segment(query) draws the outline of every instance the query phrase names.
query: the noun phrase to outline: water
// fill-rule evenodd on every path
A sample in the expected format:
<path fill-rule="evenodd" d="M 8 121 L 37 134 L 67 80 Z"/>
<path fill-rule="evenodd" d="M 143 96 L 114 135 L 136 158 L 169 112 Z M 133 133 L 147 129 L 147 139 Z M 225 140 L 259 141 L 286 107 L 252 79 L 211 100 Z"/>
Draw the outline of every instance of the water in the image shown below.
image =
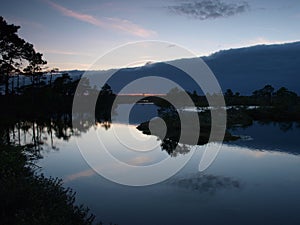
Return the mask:
<path fill-rule="evenodd" d="M 231 131 L 235 134 L 243 135 L 243 139 L 238 141 L 224 144 L 216 159 L 210 167 L 202 173 L 198 173 L 198 165 L 204 150 L 206 146 L 199 146 L 195 153 L 183 169 L 174 176 L 159 184 L 141 187 L 134 187 L 117 184 L 106 179 L 96 173 L 86 162 L 77 146 L 77 142 L 81 140 L 88 140 L 90 133 L 95 131 L 104 141 L 106 146 L 116 158 L 129 164 L 135 166 L 149 165 L 161 161 L 168 157 L 167 152 L 161 150 L 160 145 L 161 141 L 155 136 L 147 136 L 136 130 L 136 125 L 151 118 L 156 111 L 155 105 L 139 105 L 135 107 L 129 120 L 130 126 L 121 122 L 127 119 L 121 117 L 123 110 L 128 109 L 129 105 L 123 105 L 117 110 L 120 114 L 114 117 L 109 129 L 100 125 L 92 127 L 80 136 L 72 136 L 67 142 L 54 138 L 54 145 L 60 150 L 54 151 L 46 147 L 43 153 L 43 158 L 37 162 L 42 168 L 42 172 L 48 176 L 62 177 L 66 186 L 73 188 L 77 193 L 77 201 L 88 206 L 98 219 L 106 223 L 111 222 L 121 225 L 210 224 L 299 224 L 300 218 L 300 194 L 300 159 L 298 155 L 300 151 L 300 128 L 295 124 L 278 124 L 274 123 L 264 124 L 257 123 L 247 128 L 237 128 Z M 142 143 L 146 143 L 145 149 L 150 146 L 155 150 L 148 152 L 130 151 L 125 149 L 126 140 L 116 142 L 112 137 L 115 129 L 126 137 L 128 131 L 134 135 L 141 143 L 130 143 L 138 146 Z M 118 168 L 111 165 L 100 165 L 113 172 L 118 172 Z M 99 146 L 99 143 L 89 142 L 87 146 Z M 175 156 L 172 160 L 178 160 Z"/>

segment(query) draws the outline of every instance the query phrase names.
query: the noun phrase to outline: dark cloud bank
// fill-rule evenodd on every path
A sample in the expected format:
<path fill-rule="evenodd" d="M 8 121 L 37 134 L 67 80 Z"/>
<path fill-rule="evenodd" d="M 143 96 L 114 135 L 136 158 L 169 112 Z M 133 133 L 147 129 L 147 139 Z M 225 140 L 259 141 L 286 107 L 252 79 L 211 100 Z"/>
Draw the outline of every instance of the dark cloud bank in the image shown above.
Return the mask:
<path fill-rule="evenodd" d="M 182 15 L 194 18 L 201 20 L 213 19 L 217 18 L 228 17 L 248 11 L 250 8 L 249 4 L 247 2 L 233 3 L 228 3 L 223 1 L 217 0 L 202 0 L 198 1 L 184 1 L 177 5 L 169 6 L 168 7 L 169 10 L 173 13 L 180 15 Z"/>

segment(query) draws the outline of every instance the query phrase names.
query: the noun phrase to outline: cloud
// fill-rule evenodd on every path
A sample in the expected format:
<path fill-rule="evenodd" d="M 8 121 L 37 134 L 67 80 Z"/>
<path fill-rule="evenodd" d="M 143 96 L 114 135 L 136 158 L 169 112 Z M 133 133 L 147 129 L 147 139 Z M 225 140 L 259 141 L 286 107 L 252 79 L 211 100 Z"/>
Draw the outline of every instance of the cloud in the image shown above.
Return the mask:
<path fill-rule="evenodd" d="M 91 15 L 78 12 L 71 10 L 49 0 L 44 0 L 52 7 L 64 15 L 75 19 L 81 21 L 91 24 L 95 26 L 104 28 L 117 30 L 128 33 L 135 36 L 144 37 L 148 37 L 152 36 L 156 34 L 156 32 L 151 30 L 146 29 L 130 21 L 117 18 L 107 18 L 101 19 L 101 20 Z"/>
<path fill-rule="evenodd" d="M 107 22 L 112 28 L 120 30 L 125 32 L 129 32 L 134 35 L 137 36 L 144 37 L 148 37 L 156 35 L 156 33 L 157 32 L 142 28 L 136 24 L 135 24 L 130 21 L 122 19 L 116 18 L 106 18 Z"/>
<path fill-rule="evenodd" d="M 239 14 L 245 12 L 251 8 L 247 2 L 233 3 L 227 3 L 223 2 L 220 0 L 199 0 L 201 1 L 187 2 L 187 1 L 180 3 L 182 4 L 172 6 L 168 6 L 169 11 L 176 14 L 190 17 L 201 20 L 213 19 L 233 16 L 237 14 Z"/>
<path fill-rule="evenodd" d="M 67 51 L 52 49 L 44 49 L 43 52 L 49 54 L 67 55 L 82 56 L 92 56 L 89 54 L 79 52 Z"/>
<path fill-rule="evenodd" d="M 68 182 L 79 179 L 85 177 L 90 177 L 95 175 L 97 173 L 94 170 L 90 169 L 88 170 L 83 171 L 73 174 L 72 174 L 66 177 L 64 180 L 65 183 Z"/>

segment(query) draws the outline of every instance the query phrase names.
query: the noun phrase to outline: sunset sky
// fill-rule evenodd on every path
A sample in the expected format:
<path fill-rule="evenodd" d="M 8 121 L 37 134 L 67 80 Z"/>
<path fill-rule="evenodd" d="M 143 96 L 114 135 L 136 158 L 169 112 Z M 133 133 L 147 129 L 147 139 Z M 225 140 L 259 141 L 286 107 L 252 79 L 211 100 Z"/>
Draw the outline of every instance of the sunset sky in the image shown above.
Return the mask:
<path fill-rule="evenodd" d="M 300 39 L 300 0 L 250 0 L 246 1 L 224 0 L 176 0 L 160 1 L 156 0 L 148 1 L 129 0 L 125 1 L 119 0 L 90 0 L 86 1 L 80 0 L 28 0 L 24 1 L 16 0 L 1 0 L 0 13 L 7 21 L 21 26 L 20 33 L 21 37 L 34 44 L 37 50 L 43 53 L 50 67 L 57 67 L 62 70 L 71 69 L 88 69 L 95 60 L 112 49 L 129 42 L 145 40 L 162 40 L 180 45 L 200 56 L 210 54 L 218 50 L 260 44 L 280 43 L 296 41 Z"/>

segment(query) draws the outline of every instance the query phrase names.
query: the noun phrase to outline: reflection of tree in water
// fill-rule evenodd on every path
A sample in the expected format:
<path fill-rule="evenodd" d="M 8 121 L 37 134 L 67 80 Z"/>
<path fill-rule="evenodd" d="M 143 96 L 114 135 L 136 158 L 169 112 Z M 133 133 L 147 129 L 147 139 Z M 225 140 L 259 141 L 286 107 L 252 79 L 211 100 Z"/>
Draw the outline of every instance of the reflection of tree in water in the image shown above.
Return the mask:
<path fill-rule="evenodd" d="M 27 95 L 28 89 L 24 95 L 16 96 L 9 98 L 1 98 L 1 103 L 6 106 L 10 101 L 15 103 L 15 105 L 10 105 L 6 111 L 1 111 L 0 136 L 0 144 L 8 145 L 6 144 L 28 145 L 37 151 L 42 150 L 45 145 L 50 144 L 52 149 L 57 149 L 53 141 L 54 138 L 68 141 L 73 136 L 78 136 L 86 132 L 92 127 L 100 123 L 105 129 L 109 129 L 111 122 L 111 114 L 115 112 L 112 106 L 115 96 L 112 92 L 110 86 L 106 84 L 101 89 L 95 109 L 95 113 L 88 112 L 83 105 L 80 111 L 72 114 L 72 104 L 73 98 L 61 92 L 56 100 L 46 98 L 49 90 L 56 90 L 55 86 L 51 89 L 43 88 L 37 89 L 39 95 Z M 88 103 L 89 97 L 84 95 L 86 88 L 90 95 L 97 94 L 97 90 L 89 88 L 88 82 L 83 92 L 83 96 Z M 69 84 L 62 83 L 62 88 Z M 51 92 L 53 97 L 55 92 Z M 59 80 L 58 78 L 55 85 Z"/>
<path fill-rule="evenodd" d="M 285 132 L 289 131 L 289 130 L 293 129 L 293 126 L 294 122 L 280 122 L 279 125 L 280 130 L 284 131 Z"/>
<path fill-rule="evenodd" d="M 167 102 L 163 102 L 164 105 L 160 106 L 158 110 L 158 115 L 165 123 L 167 128 L 166 130 L 166 134 L 162 134 L 159 130 L 155 130 L 150 131 L 149 126 L 149 121 L 140 124 L 137 129 L 141 130 L 144 134 L 151 135 L 156 135 L 162 141 L 161 146 L 163 150 L 167 151 L 170 156 L 175 157 L 181 154 L 186 154 L 190 152 L 189 146 L 197 144 L 202 145 L 208 143 L 210 132 L 210 113 L 206 116 L 201 118 L 203 121 L 199 124 L 201 125 L 200 134 L 196 142 L 193 134 L 196 130 L 193 130 L 194 124 L 188 119 L 190 116 L 189 112 L 178 111 L 171 105 Z M 188 123 L 182 124 L 180 118 L 184 118 L 184 120 Z M 154 127 L 157 120 L 153 118 L 152 122 Z M 178 142 L 182 141 L 183 143 Z M 208 121 L 203 120 L 208 120 Z"/>
<path fill-rule="evenodd" d="M 189 152 L 190 150 L 186 144 L 183 144 L 179 143 L 179 142 L 181 131 L 180 127 L 181 127 L 179 115 L 176 109 L 171 105 L 167 102 L 165 101 L 162 103 L 167 105 L 165 106 L 161 106 L 158 110 L 158 117 L 159 117 L 164 120 L 165 123 L 167 128 L 165 136 L 162 136 L 162 133 L 158 130 L 153 130 L 151 134 L 151 132 L 149 128 L 149 121 L 140 124 L 137 128 L 137 129 L 142 131 L 144 134 L 151 135 L 155 135 L 162 141 L 161 146 L 162 150 L 165 150 L 170 156 L 175 157 L 179 155 L 180 154 L 185 154 Z M 154 125 L 154 127 L 156 122 L 154 118 L 152 121 Z"/>
<path fill-rule="evenodd" d="M 294 128 L 300 128 L 300 122 L 290 121 L 279 121 L 281 122 L 273 121 L 257 121 L 258 124 L 264 126 L 264 125 L 268 125 L 273 124 L 274 126 L 278 126 L 281 131 L 286 132 L 293 129 Z"/>
<path fill-rule="evenodd" d="M 95 114 L 96 119 L 97 123 L 101 125 L 105 130 L 108 130 L 111 126 L 111 118 L 116 112 L 115 113 L 116 106 L 113 106 L 113 103 L 116 97 L 116 96 L 112 91 L 111 87 L 106 83 L 101 89 L 99 95 L 97 99 Z"/>
<path fill-rule="evenodd" d="M 184 178 L 173 178 L 169 179 L 166 183 L 170 185 L 173 185 L 178 187 L 187 189 L 200 192 L 201 193 L 215 194 L 218 191 L 225 189 L 240 189 L 241 185 L 240 181 L 227 177 L 211 175 L 206 175 L 199 172 L 200 173 L 193 174 L 189 176 L 185 176 Z"/>
<path fill-rule="evenodd" d="M 161 145 L 162 149 L 167 151 L 169 153 L 167 154 L 172 154 L 178 144 L 178 141 L 173 140 L 169 138 L 165 138 L 164 140 L 163 138 Z"/>
<path fill-rule="evenodd" d="M 188 145 L 183 144 L 179 144 L 178 141 L 175 140 L 170 138 L 166 138 L 162 140 L 161 146 L 163 150 L 167 151 L 168 154 L 172 157 L 177 157 L 178 155 L 182 155 L 186 154 L 190 152 L 190 149 Z"/>
<path fill-rule="evenodd" d="M 33 118 L 24 118 L 17 120 L 11 121 L 7 124 L 1 125 L 0 129 L 0 133 L 3 134 L 1 140 L 2 144 L 10 144 L 12 143 L 20 145 L 23 144 L 28 144 L 33 146 L 39 149 L 49 137 L 51 142 L 51 146 L 54 150 L 56 148 L 53 144 L 53 137 L 54 137 L 68 141 L 72 134 L 71 115 L 63 114 L 59 116 L 58 115 L 48 118 L 41 118 L 37 119 Z"/>
<path fill-rule="evenodd" d="M 185 154 L 189 152 L 190 151 L 187 145 L 179 143 L 179 138 L 180 130 L 177 130 L 177 129 L 171 132 L 170 133 L 170 129 L 167 124 L 167 133 L 164 138 L 158 135 L 160 134 L 152 133 L 150 132 L 149 127 L 149 122 L 145 122 L 136 127 L 138 128 L 137 129 L 143 132 L 143 134 L 150 135 L 155 135 L 159 138 L 157 139 L 162 141 L 161 146 L 162 150 L 165 150 L 170 156 L 175 157 L 179 155 L 180 154 Z"/>
<path fill-rule="evenodd" d="M 106 130 L 110 129 L 111 125 L 111 121 L 100 121 L 96 124 L 99 125 Z"/>
<path fill-rule="evenodd" d="M 49 137 L 50 139 L 50 144 L 52 149 L 57 149 L 53 142 L 54 137 L 61 140 L 68 141 L 73 136 L 79 136 L 83 133 L 85 133 L 93 126 L 99 123 L 107 129 L 109 128 L 111 123 L 110 119 L 98 117 L 95 119 L 91 113 L 83 113 L 73 114 L 73 122 L 76 123 L 76 130 L 72 125 L 72 115 L 67 113 L 63 113 L 61 114 L 57 114 L 49 115 L 49 117 L 43 117 L 36 119 L 36 117 L 30 118 L 28 117 L 20 119 L 15 119 L 4 124 L 1 124 L 0 129 L 0 143 L 5 144 L 11 144 L 11 143 L 19 145 L 24 144 L 28 144 L 38 149 L 42 149 L 42 145 L 46 144 Z"/>
<path fill-rule="evenodd" d="M 26 145 L 30 147 L 37 152 L 43 149 L 44 146 L 50 146 L 54 150 L 58 150 L 57 146 L 55 146 L 54 139 L 60 139 L 65 141 L 69 141 L 72 136 L 79 136 L 83 133 L 85 133 L 93 126 L 100 123 L 105 129 L 109 129 L 111 122 L 110 117 L 109 119 L 99 116 L 95 119 L 91 113 L 81 113 L 73 114 L 73 122 L 72 119 L 72 114 L 68 113 L 54 113 L 50 115 L 45 115 L 38 117 L 34 116 L 30 117 L 28 116 L 21 118 L 20 116 L 17 118 L 11 118 L 6 122 L 2 122 L 0 126 L 0 144 L 4 145 L 11 144 L 22 145 Z M 72 122 L 76 123 L 76 128 L 73 128 Z"/>

